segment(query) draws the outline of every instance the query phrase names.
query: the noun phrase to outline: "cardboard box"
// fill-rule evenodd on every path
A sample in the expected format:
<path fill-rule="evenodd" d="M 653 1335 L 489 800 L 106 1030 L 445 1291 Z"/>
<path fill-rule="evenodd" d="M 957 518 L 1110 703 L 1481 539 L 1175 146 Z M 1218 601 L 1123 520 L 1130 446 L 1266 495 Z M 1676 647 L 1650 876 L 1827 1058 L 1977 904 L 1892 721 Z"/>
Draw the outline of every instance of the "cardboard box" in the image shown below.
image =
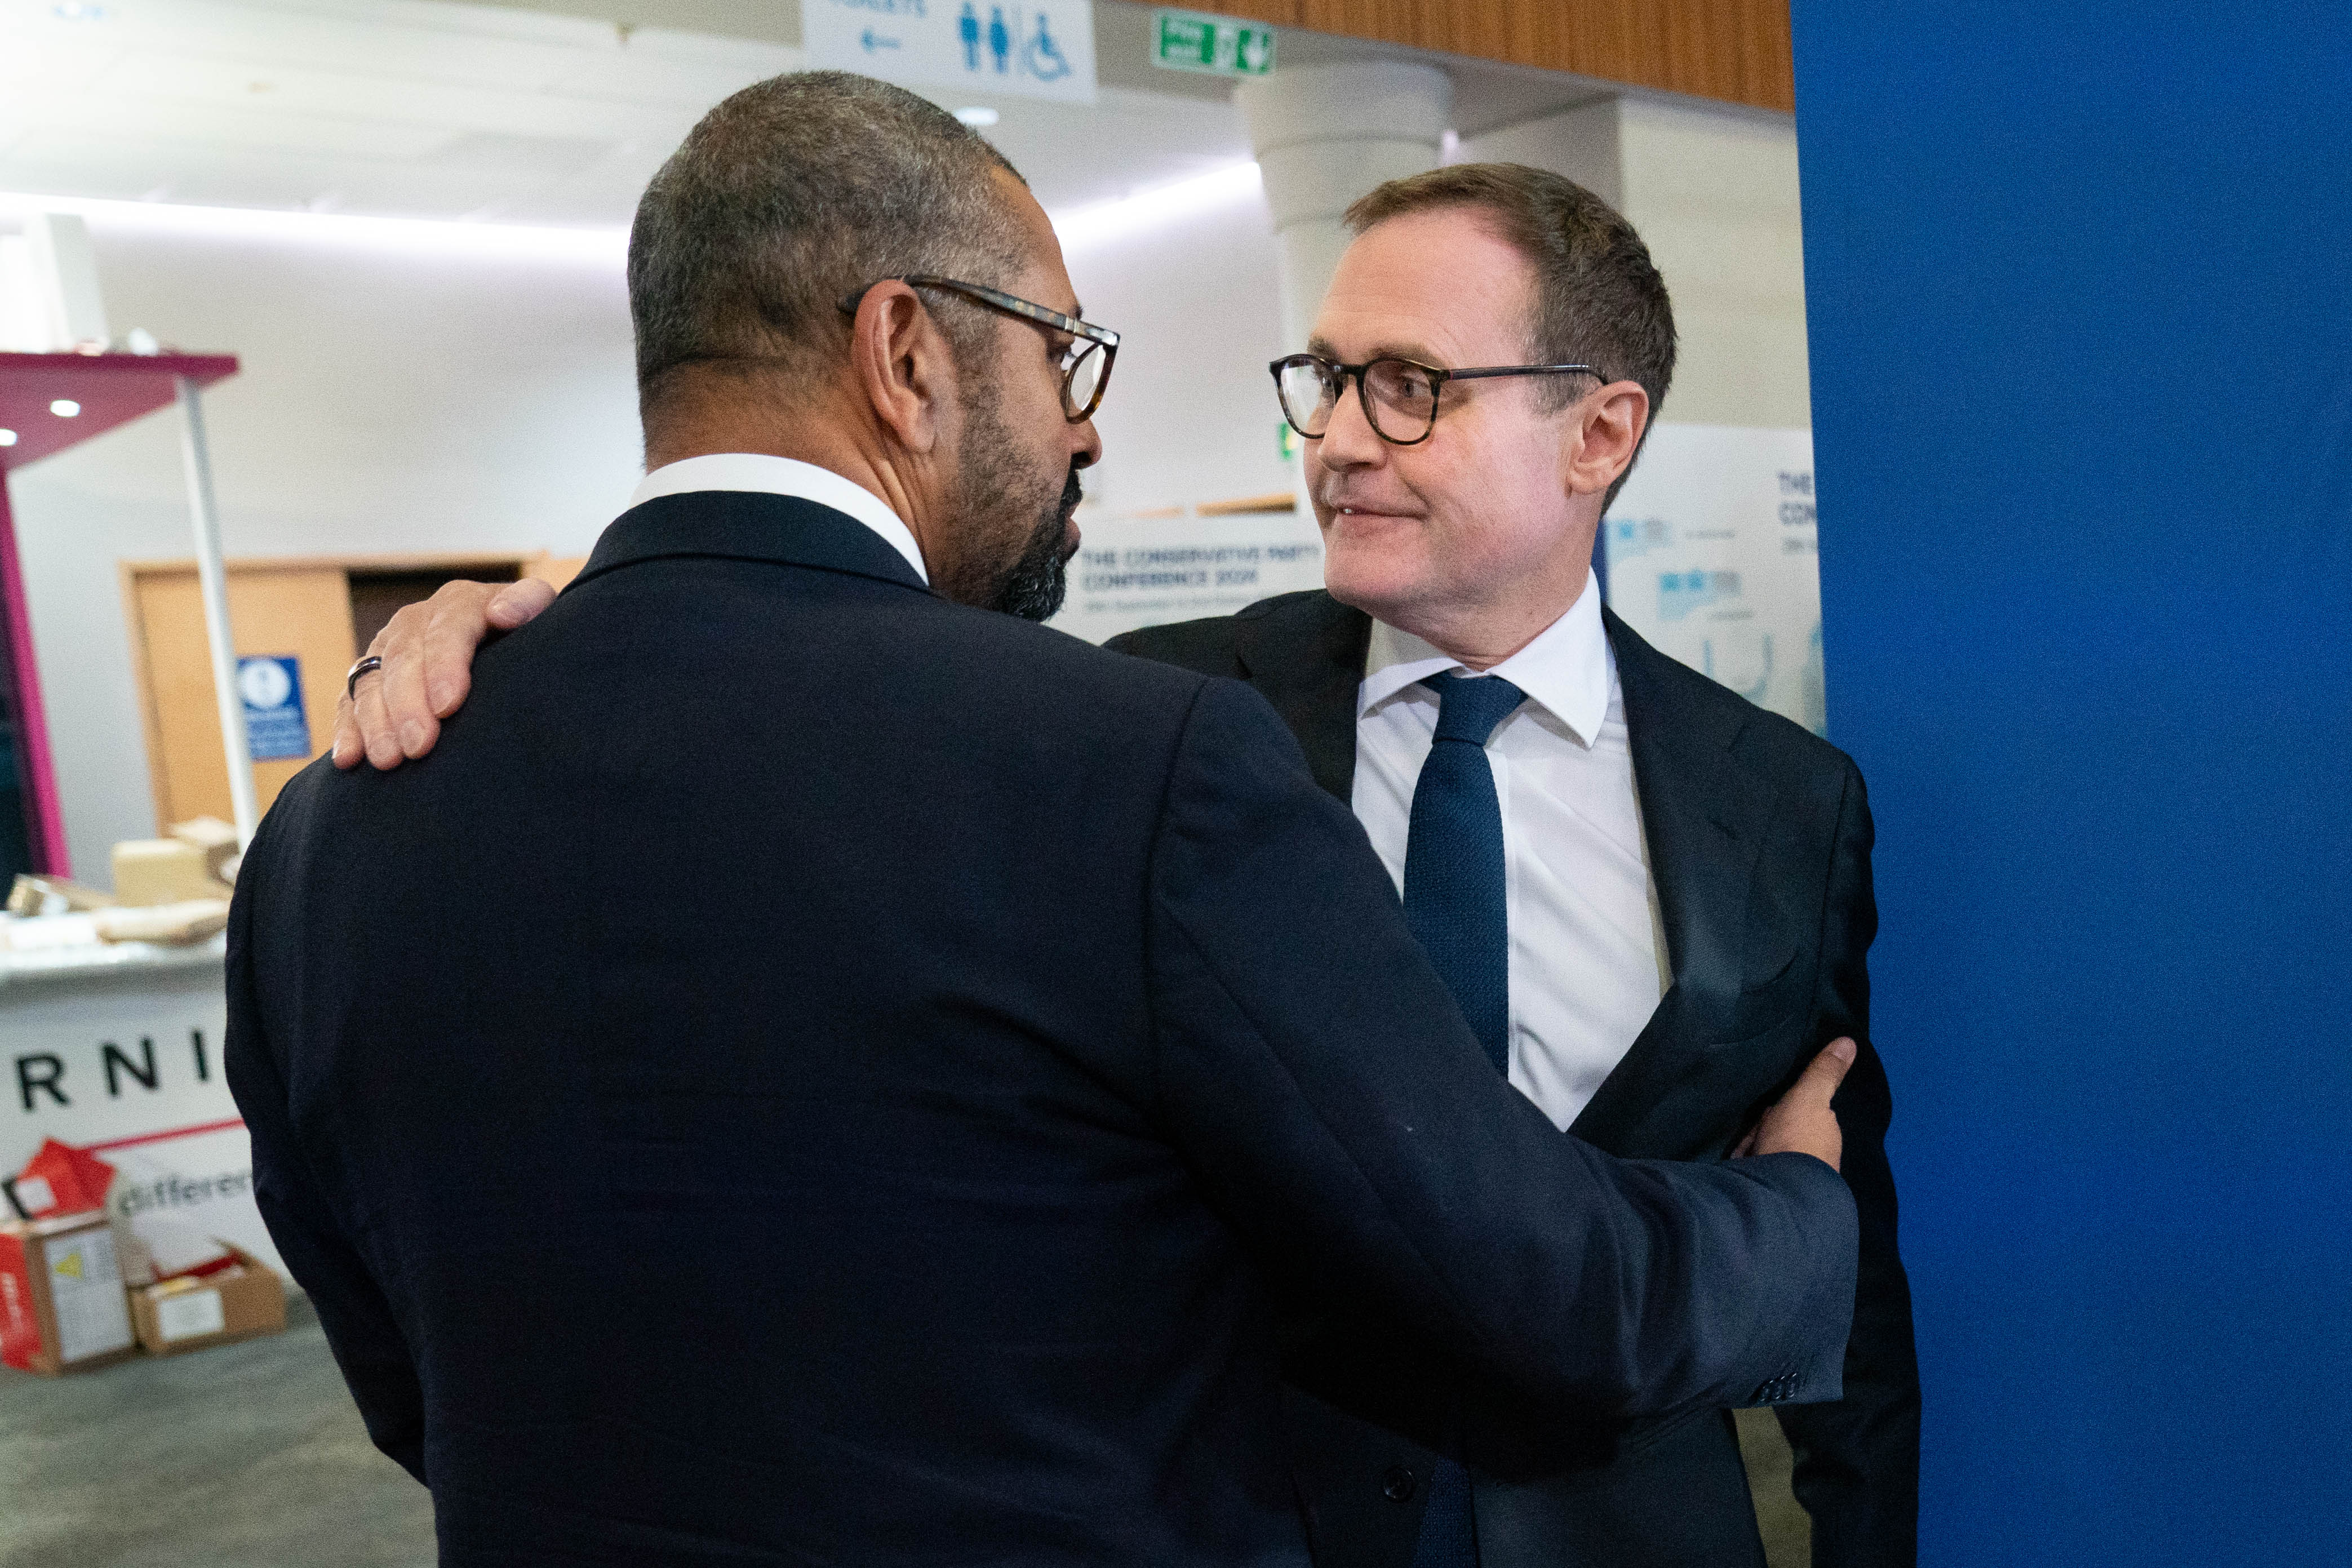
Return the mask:
<path fill-rule="evenodd" d="M 47 1376 L 92 1368 L 127 1358 L 137 1349 L 109 1215 L 97 1211 L 39 1220 L 0 1223 L 0 1363 Z"/>
<path fill-rule="evenodd" d="M 200 1276 L 167 1280 L 131 1292 L 131 1308 L 139 1345 L 152 1355 L 172 1355 L 284 1331 L 286 1323 L 285 1289 L 278 1275 L 250 1254 L 231 1245 L 235 1267 Z"/>
<path fill-rule="evenodd" d="M 207 849 L 178 839 L 119 841 L 112 846 L 111 860 L 115 900 L 118 905 L 134 907 L 181 904 L 189 901 L 228 897 L 230 889 L 214 874 Z"/>
<path fill-rule="evenodd" d="M 234 882 L 235 863 L 239 858 L 238 832 L 233 825 L 217 818 L 206 816 L 170 825 L 167 831 L 170 837 L 195 847 L 205 853 L 208 873 L 226 885 Z"/>
<path fill-rule="evenodd" d="M 89 917 L 100 938 L 107 942 L 139 941 L 183 946 L 203 940 L 226 927 L 231 904 L 226 896 L 139 907 L 119 907 L 98 911 Z"/>

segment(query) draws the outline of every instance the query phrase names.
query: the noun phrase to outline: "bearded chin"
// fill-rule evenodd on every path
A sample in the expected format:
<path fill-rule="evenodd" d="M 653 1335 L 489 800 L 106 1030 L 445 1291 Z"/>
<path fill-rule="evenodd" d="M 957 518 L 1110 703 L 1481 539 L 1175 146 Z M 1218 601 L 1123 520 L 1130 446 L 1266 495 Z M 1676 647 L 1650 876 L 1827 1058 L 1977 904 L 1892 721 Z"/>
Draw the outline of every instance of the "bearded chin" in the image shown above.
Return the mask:
<path fill-rule="evenodd" d="M 1038 520 L 1020 555 L 1003 578 L 988 607 L 1026 620 L 1042 622 L 1051 618 L 1062 606 L 1066 598 L 1067 552 L 1065 548 L 1069 518 L 1083 495 L 1077 469 L 1073 465 L 1059 500 Z"/>

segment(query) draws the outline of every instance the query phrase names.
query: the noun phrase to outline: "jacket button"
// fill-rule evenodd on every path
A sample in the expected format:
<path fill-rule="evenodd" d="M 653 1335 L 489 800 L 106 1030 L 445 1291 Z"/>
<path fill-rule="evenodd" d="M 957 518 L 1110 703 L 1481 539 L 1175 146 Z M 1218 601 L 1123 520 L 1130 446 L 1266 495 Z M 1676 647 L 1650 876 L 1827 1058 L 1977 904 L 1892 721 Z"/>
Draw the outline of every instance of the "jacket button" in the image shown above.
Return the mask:
<path fill-rule="evenodd" d="M 1402 1503 L 1409 1500 L 1414 1494 L 1416 1483 L 1414 1473 L 1405 1467 L 1394 1466 L 1386 1470 L 1381 1480 L 1381 1493 L 1391 1501 Z"/>

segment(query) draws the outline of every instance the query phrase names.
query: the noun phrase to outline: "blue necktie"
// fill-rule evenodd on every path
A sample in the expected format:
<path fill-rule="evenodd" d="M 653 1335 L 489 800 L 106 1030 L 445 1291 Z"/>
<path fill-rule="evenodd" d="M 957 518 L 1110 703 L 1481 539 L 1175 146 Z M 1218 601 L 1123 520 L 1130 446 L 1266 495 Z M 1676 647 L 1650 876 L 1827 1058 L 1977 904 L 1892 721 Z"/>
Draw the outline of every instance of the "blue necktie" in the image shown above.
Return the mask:
<path fill-rule="evenodd" d="M 1500 809 L 1486 745 L 1494 729 L 1524 701 L 1524 692 L 1496 676 L 1470 677 L 1448 672 L 1424 681 L 1441 696 L 1440 713 L 1432 748 L 1419 774 L 1412 803 L 1405 863 L 1403 905 L 1407 924 L 1442 977 L 1497 1071 L 1507 1071 L 1507 947 L 1504 840 Z"/>
<path fill-rule="evenodd" d="M 1504 837 L 1500 809 L 1486 745 L 1495 728 L 1524 701 L 1524 692 L 1498 677 L 1445 673 L 1424 681 L 1440 696 L 1440 713 L 1433 745 L 1417 779 L 1411 809 L 1403 890 L 1404 916 L 1498 1071 L 1508 1072 L 1508 956 Z M 1469 1476 L 1462 1467 L 1441 1458 L 1432 1482 L 1412 1568 L 1477 1568 L 1475 1521 Z"/>

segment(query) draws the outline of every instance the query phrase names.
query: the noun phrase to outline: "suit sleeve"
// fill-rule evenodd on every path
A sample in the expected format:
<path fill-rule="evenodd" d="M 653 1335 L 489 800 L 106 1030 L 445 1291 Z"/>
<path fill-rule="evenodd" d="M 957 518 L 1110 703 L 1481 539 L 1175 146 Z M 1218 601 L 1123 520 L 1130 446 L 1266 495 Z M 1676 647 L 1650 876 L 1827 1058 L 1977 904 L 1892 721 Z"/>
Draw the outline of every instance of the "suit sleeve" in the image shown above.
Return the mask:
<path fill-rule="evenodd" d="M 1859 1223 L 1857 1295 L 1843 1373 L 1844 1396 L 1836 1402 L 1778 1411 L 1795 1455 L 1794 1490 L 1812 1518 L 1815 1568 L 1908 1568 L 1916 1562 L 1920 1405 L 1908 1285 L 1897 1248 L 1895 1192 L 1884 1143 L 1892 1114 L 1889 1081 L 1869 1038 L 1866 953 L 1877 928 L 1870 862 L 1874 831 L 1863 779 L 1849 765 L 1822 935 L 1822 986 L 1817 1003 L 1816 1046 L 1844 1034 L 1857 1040 L 1859 1054 L 1834 1102 L 1844 1137 L 1843 1172 L 1853 1195 Z"/>
<path fill-rule="evenodd" d="M 1853 1303 L 1854 1213 L 1844 1182 L 1809 1155 L 1784 1155 L 1713 1166 L 1616 1160 L 1559 1133 L 1493 1070 L 1402 922 L 1394 891 L 1352 816 L 1312 782 L 1295 741 L 1258 695 L 1233 682 L 1209 682 L 1197 697 L 1172 768 L 1151 872 L 1150 944 L 1159 1103 L 1170 1130 L 1217 1203 L 1278 1278 L 1331 1300 L 1375 1300 L 1473 1372 L 1500 1379 L 1530 1401 L 1591 1420 L 1650 1413 L 1696 1403 L 1746 1404 L 1769 1382 L 1830 1398 Z"/>
<path fill-rule="evenodd" d="M 256 1200 L 274 1242 L 317 1311 L 329 1343 L 374 1445 L 421 1481 L 425 1481 L 423 1393 L 410 1350 L 387 1299 L 337 1220 L 295 1133 L 283 1070 L 267 1038 L 255 980 L 255 904 L 267 880 L 266 854 L 253 853 L 241 872 L 230 923 L 227 959 L 227 1025 L 223 1056 L 228 1082 L 251 1139 Z"/>

